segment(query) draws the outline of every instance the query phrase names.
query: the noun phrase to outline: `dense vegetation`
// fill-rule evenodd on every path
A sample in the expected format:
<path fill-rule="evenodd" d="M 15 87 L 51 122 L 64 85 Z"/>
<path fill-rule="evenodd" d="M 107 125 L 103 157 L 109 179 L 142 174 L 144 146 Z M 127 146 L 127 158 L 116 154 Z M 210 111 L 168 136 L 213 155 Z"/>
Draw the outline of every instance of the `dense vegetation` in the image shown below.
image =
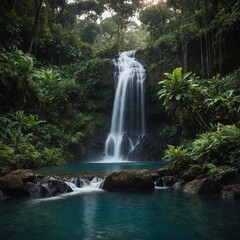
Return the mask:
<path fill-rule="evenodd" d="M 164 158 L 170 160 L 170 169 L 177 174 L 182 174 L 190 168 L 199 173 L 207 172 L 214 178 L 219 178 L 226 173 L 240 170 L 240 157 L 239 152 L 240 142 L 239 138 L 240 126 L 240 69 L 240 53 L 235 50 L 240 48 L 240 17 L 240 1 L 212 1 L 166 0 L 147 7 L 140 12 L 140 19 L 149 32 L 145 47 L 138 53 L 145 61 L 148 67 L 150 82 L 148 91 L 152 93 L 148 98 L 148 102 L 155 107 L 159 100 L 154 96 L 158 95 L 160 101 L 158 114 L 154 108 L 151 109 L 151 114 L 159 119 L 159 129 L 162 140 L 168 139 L 169 149 L 165 151 Z M 156 86 L 159 82 L 159 87 L 156 91 Z"/>
<path fill-rule="evenodd" d="M 138 55 L 147 66 L 148 77 L 146 106 L 148 122 L 165 142 L 169 144 L 178 143 L 179 147 L 170 145 L 164 157 L 172 160 L 171 168 L 180 171 L 190 166 L 203 169 L 209 167 L 215 176 L 222 170 L 221 166 L 226 166 L 227 171 L 239 169 L 240 161 L 239 151 L 240 103 L 240 55 L 238 50 L 240 46 L 240 2 L 235 0 L 225 1 L 186 0 L 146 1 L 79 0 L 75 1 L 55 0 L 2 0 L 0 9 L 0 165 L 8 165 L 13 168 L 26 167 L 35 167 L 52 164 L 60 164 L 77 156 L 85 156 L 87 149 L 84 143 L 88 138 L 103 128 L 111 108 L 112 91 L 110 83 L 112 71 L 111 60 L 121 50 L 138 49 Z M 133 16 L 138 16 L 141 23 L 133 21 Z M 111 14 L 106 17 L 106 11 Z"/>

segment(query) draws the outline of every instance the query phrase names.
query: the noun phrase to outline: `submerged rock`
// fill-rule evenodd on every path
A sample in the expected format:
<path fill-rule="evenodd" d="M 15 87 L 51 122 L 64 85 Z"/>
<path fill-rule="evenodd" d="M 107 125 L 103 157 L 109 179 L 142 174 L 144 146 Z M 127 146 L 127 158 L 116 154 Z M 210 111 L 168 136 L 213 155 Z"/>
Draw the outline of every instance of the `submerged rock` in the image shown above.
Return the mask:
<path fill-rule="evenodd" d="M 103 184 L 102 188 L 106 190 L 115 191 L 147 191 L 152 190 L 156 187 L 155 186 L 153 179 L 149 171 L 145 170 L 123 170 L 121 171 L 112 173 L 107 177 L 106 178 Z"/>
<path fill-rule="evenodd" d="M 206 178 L 204 179 L 194 180 L 190 182 L 189 182 L 183 186 L 183 192 L 187 193 L 198 194 L 216 194 L 220 192 L 222 187 L 221 186 L 220 184 L 215 181 L 211 179 L 206 179 Z"/>

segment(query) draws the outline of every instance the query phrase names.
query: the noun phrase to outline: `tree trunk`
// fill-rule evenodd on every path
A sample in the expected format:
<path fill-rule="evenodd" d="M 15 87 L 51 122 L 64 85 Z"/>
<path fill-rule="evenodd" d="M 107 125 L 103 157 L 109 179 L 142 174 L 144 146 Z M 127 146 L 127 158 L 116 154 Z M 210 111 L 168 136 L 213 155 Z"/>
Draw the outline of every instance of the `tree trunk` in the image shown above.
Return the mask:
<path fill-rule="evenodd" d="M 39 3 L 38 0 L 35 0 L 35 4 L 36 10 L 34 22 L 31 33 L 29 49 L 28 52 L 31 53 L 32 51 L 32 49 L 35 42 L 36 44 L 38 34 L 39 26 L 40 13 L 42 5 L 43 0 L 39 0 Z"/>
<path fill-rule="evenodd" d="M 182 70 L 183 68 L 183 73 L 186 73 L 188 68 L 188 60 L 187 62 L 188 52 L 187 43 L 185 39 L 182 43 L 182 55 L 183 63 Z"/>
<path fill-rule="evenodd" d="M 200 46 L 201 56 L 201 60 L 202 74 L 203 79 L 205 76 L 204 67 L 204 63 L 203 48 L 202 35 L 200 35 Z"/>
<path fill-rule="evenodd" d="M 187 41 L 185 35 L 184 37 L 184 32 L 182 32 L 182 67 L 183 73 L 186 73 L 187 72 L 188 64 L 187 60 L 188 54 L 187 56 L 188 51 L 187 46 Z M 186 11 L 186 7 L 185 0 L 183 0 L 182 3 L 182 26 L 184 26 L 186 21 L 185 17 Z"/>

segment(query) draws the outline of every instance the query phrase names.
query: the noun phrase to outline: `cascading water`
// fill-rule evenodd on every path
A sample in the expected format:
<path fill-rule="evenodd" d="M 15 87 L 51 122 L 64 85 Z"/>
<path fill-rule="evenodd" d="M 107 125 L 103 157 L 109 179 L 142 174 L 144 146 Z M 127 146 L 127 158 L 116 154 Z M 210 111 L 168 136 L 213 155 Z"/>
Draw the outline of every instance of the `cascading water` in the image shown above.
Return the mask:
<path fill-rule="evenodd" d="M 115 84 L 116 88 L 114 104 L 112 116 L 111 129 L 105 144 L 105 153 L 106 155 L 105 160 L 122 161 L 127 159 L 128 155 L 138 143 L 141 138 L 145 135 L 145 108 L 144 93 L 145 71 L 142 65 L 134 57 L 136 51 L 128 51 L 120 54 L 118 59 L 114 60 L 115 70 Z"/>

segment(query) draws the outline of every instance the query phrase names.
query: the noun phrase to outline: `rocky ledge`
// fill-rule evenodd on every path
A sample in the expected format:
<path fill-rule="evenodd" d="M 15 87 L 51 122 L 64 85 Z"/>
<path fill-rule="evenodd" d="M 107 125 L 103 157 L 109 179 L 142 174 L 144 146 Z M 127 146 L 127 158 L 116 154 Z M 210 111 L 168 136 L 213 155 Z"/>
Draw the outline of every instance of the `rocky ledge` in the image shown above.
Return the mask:
<path fill-rule="evenodd" d="M 0 201 L 6 200 L 10 198 L 29 197 L 37 198 L 50 197 L 55 196 L 60 194 L 72 192 L 74 188 L 80 188 L 90 184 L 93 180 L 95 181 L 103 181 L 103 178 L 99 177 L 89 176 L 85 176 L 85 178 L 74 177 L 50 176 L 45 176 L 34 173 L 31 169 L 22 169 L 11 171 L 5 167 L 0 169 Z"/>
<path fill-rule="evenodd" d="M 180 176 L 172 175 L 170 171 L 166 168 L 159 169 L 156 173 L 151 173 L 146 170 L 124 170 L 112 173 L 106 177 L 98 176 L 79 176 L 75 177 L 57 176 L 45 176 L 34 173 L 32 170 L 26 169 L 11 171 L 9 169 L 0 167 L 0 201 L 5 201 L 6 199 L 18 197 L 31 197 L 36 198 L 51 197 L 60 194 L 72 192 L 74 189 L 89 186 L 93 183 L 105 190 L 112 191 L 151 191 L 155 189 L 155 187 L 168 187 L 174 190 L 181 191 L 186 194 L 216 194 L 225 199 L 233 199 L 240 200 L 240 174 L 237 172 L 221 179 L 220 181 L 215 181 L 205 174 L 201 173 L 195 174 L 189 171 L 184 172 Z"/>
<path fill-rule="evenodd" d="M 240 200 L 240 174 L 236 172 L 236 173 L 230 175 L 228 174 L 218 181 L 211 178 L 207 175 L 196 171 L 193 169 L 189 169 L 181 174 L 180 176 L 171 175 L 171 172 L 166 168 L 162 168 L 157 171 L 157 174 L 151 174 L 155 180 L 157 187 L 170 187 L 174 190 L 181 191 L 187 194 L 216 194 L 220 195 L 223 199 L 233 199 Z"/>

